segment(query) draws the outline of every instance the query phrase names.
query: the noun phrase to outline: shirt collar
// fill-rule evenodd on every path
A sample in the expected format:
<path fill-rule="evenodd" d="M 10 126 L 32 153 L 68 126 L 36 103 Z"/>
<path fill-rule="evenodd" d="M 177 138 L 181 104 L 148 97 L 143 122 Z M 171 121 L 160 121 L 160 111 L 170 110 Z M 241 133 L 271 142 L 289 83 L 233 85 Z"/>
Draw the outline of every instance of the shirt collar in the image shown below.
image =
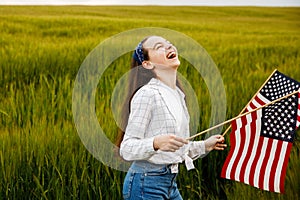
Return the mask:
<path fill-rule="evenodd" d="M 155 85 L 161 87 L 170 87 L 168 86 L 158 79 L 157 78 L 153 78 L 149 81 L 148 85 Z M 181 97 L 181 98 L 185 98 L 185 95 L 177 85 L 176 88 L 176 89 L 179 93 Z"/>

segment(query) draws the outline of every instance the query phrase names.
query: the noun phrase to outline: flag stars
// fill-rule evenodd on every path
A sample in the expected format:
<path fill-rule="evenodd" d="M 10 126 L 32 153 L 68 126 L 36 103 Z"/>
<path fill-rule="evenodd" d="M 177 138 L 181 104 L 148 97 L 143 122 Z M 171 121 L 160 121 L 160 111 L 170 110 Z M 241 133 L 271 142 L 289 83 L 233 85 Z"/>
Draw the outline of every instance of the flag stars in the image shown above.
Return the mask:
<path fill-rule="evenodd" d="M 296 119 L 297 111 L 299 102 L 295 101 L 299 97 L 295 95 L 288 98 L 283 99 L 276 103 L 266 107 L 263 111 L 263 116 L 262 129 L 261 134 L 271 138 L 275 138 L 286 141 L 291 141 L 293 137 L 295 130 L 297 120 Z M 295 91 L 295 89 L 300 88 L 300 84 L 294 80 L 287 77 L 279 72 L 275 72 L 273 76 L 270 79 L 260 91 L 260 95 L 271 101 L 275 100 L 291 93 Z"/>
<path fill-rule="evenodd" d="M 297 112 L 295 110 L 291 110 L 291 115 L 293 115 Z M 300 108 L 299 106 L 298 111 L 299 113 Z M 299 102 L 299 104 L 300 104 L 300 103 Z"/>
<path fill-rule="evenodd" d="M 278 74 L 275 74 L 271 77 L 269 82 L 263 87 L 261 91 L 260 91 L 262 95 L 266 97 L 270 100 L 273 100 L 279 98 L 288 94 L 296 90 L 295 89 L 295 88 L 299 88 L 299 83 L 287 77 L 280 73 L 276 73 Z"/>
<path fill-rule="evenodd" d="M 285 126 L 281 127 L 285 130 L 288 128 Z"/>
<path fill-rule="evenodd" d="M 274 134 L 270 131 L 269 130 L 269 135 L 272 136 Z"/>
<path fill-rule="evenodd" d="M 280 128 L 279 124 L 277 124 L 276 127 L 278 130 Z"/>

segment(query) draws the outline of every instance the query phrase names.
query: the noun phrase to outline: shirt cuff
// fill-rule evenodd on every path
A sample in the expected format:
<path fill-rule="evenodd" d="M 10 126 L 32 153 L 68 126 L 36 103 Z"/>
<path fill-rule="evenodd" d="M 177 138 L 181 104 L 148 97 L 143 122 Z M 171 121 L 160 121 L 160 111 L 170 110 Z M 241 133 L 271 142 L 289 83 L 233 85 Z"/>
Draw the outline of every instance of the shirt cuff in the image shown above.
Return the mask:
<path fill-rule="evenodd" d="M 190 143 L 189 156 L 194 160 L 207 153 L 205 150 L 205 145 L 204 141 L 195 141 Z"/>
<path fill-rule="evenodd" d="M 146 152 L 153 153 L 157 151 L 154 149 L 154 137 L 149 137 L 151 138 L 146 138 L 145 141 L 145 146 Z"/>

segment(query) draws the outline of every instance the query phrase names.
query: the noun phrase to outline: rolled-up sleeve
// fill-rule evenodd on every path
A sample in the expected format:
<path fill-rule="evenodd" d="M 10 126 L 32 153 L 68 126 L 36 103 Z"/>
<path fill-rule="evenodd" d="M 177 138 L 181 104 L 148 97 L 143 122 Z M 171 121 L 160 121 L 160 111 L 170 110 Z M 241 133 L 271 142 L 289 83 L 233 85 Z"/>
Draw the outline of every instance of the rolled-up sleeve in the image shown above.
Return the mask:
<path fill-rule="evenodd" d="M 120 154 L 124 159 L 129 161 L 138 160 L 142 160 L 150 158 L 156 152 L 153 147 L 153 143 L 154 137 L 149 136 L 145 137 L 147 129 L 149 125 L 151 118 L 151 113 L 154 101 L 154 94 L 149 89 L 141 88 L 134 96 L 131 102 L 130 113 L 127 126 L 126 128 L 124 137 L 120 147 Z"/>

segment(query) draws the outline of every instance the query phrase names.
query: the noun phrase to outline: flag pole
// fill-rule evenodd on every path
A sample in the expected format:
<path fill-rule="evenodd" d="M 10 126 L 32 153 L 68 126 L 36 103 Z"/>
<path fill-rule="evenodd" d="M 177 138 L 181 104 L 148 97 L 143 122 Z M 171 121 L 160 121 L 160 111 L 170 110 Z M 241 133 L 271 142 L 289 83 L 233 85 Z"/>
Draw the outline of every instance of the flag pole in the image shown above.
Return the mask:
<path fill-rule="evenodd" d="M 276 68 L 267 79 L 257 91 L 251 99 L 242 110 L 239 114 L 240 115 L 245 111 L 248 106 L 253 100 L 257 95 L 259 92 L 265 85 L 267 83 L 277 70 Z M 224 132 L 222 135 L 223 136 L 225 136 L 228 131 L 230 130 L 231 126 L 231 124 Z"/>
<path fill-rule="evenodd" d="M 282 100 L 283 99 L 291 96 L 299 92 L 300 92 L 298 89 L 297 91 L 295 91 L 282 97 L 268 103 L 260 107 L 258 107 L 250 111 L 237 116 L 221 123 L 210 128 L 196 134 L 187 138 L 186 139 L 186 140 L 190 140 L 207 132 L 217 128 L 231 122 L 235 120 L 251 113 L 268 106 Z"/>

